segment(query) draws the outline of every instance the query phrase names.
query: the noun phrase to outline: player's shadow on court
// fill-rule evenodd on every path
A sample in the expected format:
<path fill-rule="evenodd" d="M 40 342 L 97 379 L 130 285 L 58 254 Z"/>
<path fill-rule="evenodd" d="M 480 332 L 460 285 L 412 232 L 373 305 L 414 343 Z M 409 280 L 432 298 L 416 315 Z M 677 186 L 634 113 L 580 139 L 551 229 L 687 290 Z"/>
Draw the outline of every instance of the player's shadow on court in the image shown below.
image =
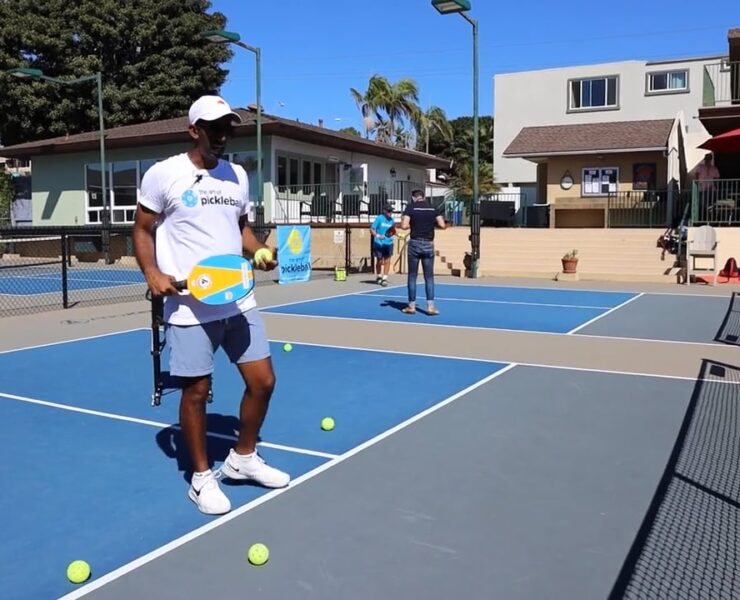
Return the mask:
<path fill-rule="evenodd" d="M 237 417 L 210 413 L 207 416 L 207 451 L 210 468 L 215 470 L 215 463 L 221 464 L 228 455 L 230 450 L 236 443 L 239 427 L 239 421 Z M 178 423 L 159 431 L 156 436 L 156 442 L 162 452 L 168 457 L 176 461 L 178 470 L 182 472 L 184 480 L 189 483 L 194 470 L 182 431 Z"/>
<path fill-rule="evenodd" d="M 400 312 L 409 304 L 405 302 L 401 302 L 394 300 L 385 300 L 379 305 L 382 307 L 389 307 L 395 309 Z"/>
<path fill-rule="evenodd" d="M 740 534 L 740 368 L 708 360 L 704 360 L 673 449 L 658 487 L 610 594 L 609 600 L 648 598 L 740 598 L 740 555 L 736 550 L 736 540 Z"/>

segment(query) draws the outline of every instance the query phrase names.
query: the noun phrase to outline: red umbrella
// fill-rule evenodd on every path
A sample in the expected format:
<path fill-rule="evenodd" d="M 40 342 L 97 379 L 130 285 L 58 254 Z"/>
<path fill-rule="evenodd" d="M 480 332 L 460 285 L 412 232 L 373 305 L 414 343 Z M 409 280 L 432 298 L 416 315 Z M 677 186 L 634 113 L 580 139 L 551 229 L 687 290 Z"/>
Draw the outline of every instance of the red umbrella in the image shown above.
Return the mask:
<path fill-rule="evenodd" d="M 710 150 L 714 152 L 740 152 L 740 128 L 738 128 L 713 137 L 702 144 L 698 147 Z"/>

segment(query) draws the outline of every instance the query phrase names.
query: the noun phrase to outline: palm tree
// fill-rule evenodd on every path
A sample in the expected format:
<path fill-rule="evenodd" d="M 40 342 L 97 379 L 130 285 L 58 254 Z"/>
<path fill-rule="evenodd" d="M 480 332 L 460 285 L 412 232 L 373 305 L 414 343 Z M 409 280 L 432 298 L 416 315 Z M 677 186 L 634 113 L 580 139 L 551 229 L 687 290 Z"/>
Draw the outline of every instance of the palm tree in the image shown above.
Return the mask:
<path fill-rule="evenodd" d="M 473 198 L 473 165 L 472 161 L 467 161 L 456 165 L 455 174 L 452 180 L 452 187 L 458 197 Z M 479 163 L 479 188 L 480 194 L 489 194 L 494 193 L 500 190 L 500 185 L 494 181 L 493 170 L 493 166 L 491 162 L 483 161 Z"/>
<path fill-rule="evenodd" d="M 452 144 L 454 135 L 452 126 L 447 118 L 445 111 L 441 108 L 436 106 L 431 106 L 424 112 L 419 111 L 413 120 L 419 138 L 425 140 L 425 152 L 429 154 L 429 142 L 430 132 L 436 131 L 445 143 Z"/>
<path fill-rule="evenodd" d="M 396 127 L 403 124 L 406 120 L 412 121 L 419 111 L 419 89 L 417 83 L 409 78 L 403 78 L 392 84 L 386 77 L 375 74 L 369 80 L 367 91 L 363 93 L 354 88 L 349 89 L 351 94 L 362 114 L 366 135 L 369 139 L 370 133 L 376 132 L 382 123 L 387 123 L 379 140 L 394 144 Z"/>

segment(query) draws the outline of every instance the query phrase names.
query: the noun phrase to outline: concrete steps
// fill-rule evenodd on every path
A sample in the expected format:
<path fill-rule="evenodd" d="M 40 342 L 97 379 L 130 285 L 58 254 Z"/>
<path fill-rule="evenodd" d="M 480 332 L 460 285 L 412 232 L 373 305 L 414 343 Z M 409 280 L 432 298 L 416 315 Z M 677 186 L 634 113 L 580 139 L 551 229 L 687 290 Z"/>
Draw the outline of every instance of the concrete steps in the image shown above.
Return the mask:
<path fill-rule="evenodd" d="M 561 256 L 574 248 L 578 251 L 578 279 L 614 281 L 646 281 L 675 283 L 679 269 L 674 256 L 657 247 L 657 240 L 664 233 L 664 229 L 501 229 L 497 228 L 481 230 L 481 258 L 478 272 L 483 276 L 500 276 L 556 278 L 562 269 Z M 435 243 L 438 259 L 435 263 L 435 273 L 463 276 L 466 271 L 463 262 L 466 252 L 470 252 L 469 231 L 463 227 L 438 232 Z"/>

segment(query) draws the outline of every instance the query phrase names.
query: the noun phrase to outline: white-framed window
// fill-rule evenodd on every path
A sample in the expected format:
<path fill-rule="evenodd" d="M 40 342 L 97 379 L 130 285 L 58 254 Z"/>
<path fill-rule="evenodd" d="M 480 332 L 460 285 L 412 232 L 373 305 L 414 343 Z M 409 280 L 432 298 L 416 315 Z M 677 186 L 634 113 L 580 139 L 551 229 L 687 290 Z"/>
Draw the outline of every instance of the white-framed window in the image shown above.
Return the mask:
<path fill-rule="evenodd" d="M 604 196 L 609 194 L 618 192 L 619 171 L 619 167 L 587 167 L 582 170 L 581 196 Z"/>
<path fill-rule="evenodd" d="M 134 222 L 137 200 L 137 191 L 144 173 L 160 159 L 146 159 L 139 161 L 125 161 L 106 164 L 106 184 L 110 201 L 111 224 L 130 224 Z M 103 220 L 103 212 L 104 206 L 101 183 L 100 163 L 85 164 L 86 216 L 86 224 L 101 224 Z"/>
<path fill-rule="evenodd" d="M 615 75 L 610 76 L 576 79 L 568 80 L 569 98 L 568 110 L 572 111 L 615 109 L 619 108 L 618 95 L 619 78 Z"/>
<path fill-rule="evenodd" d="M 329 177 L 329 171 L 334 165 L 326 165 L 324 161 L 305 156 L 292 155 L 277 153 L 277 186 L 280 191 L 289 188 L 290 193 L 297 194 L 311 194 L 313 187 L 329 182 L 333 183 L 333 178 Z"/>
<path fill-rule="evenodd" d="M 686 68 L 681 70 L 652 72 L 646 74 L 646 88 L 647 94 L 659 94 L 689 92 L 689 72 Z"/>

